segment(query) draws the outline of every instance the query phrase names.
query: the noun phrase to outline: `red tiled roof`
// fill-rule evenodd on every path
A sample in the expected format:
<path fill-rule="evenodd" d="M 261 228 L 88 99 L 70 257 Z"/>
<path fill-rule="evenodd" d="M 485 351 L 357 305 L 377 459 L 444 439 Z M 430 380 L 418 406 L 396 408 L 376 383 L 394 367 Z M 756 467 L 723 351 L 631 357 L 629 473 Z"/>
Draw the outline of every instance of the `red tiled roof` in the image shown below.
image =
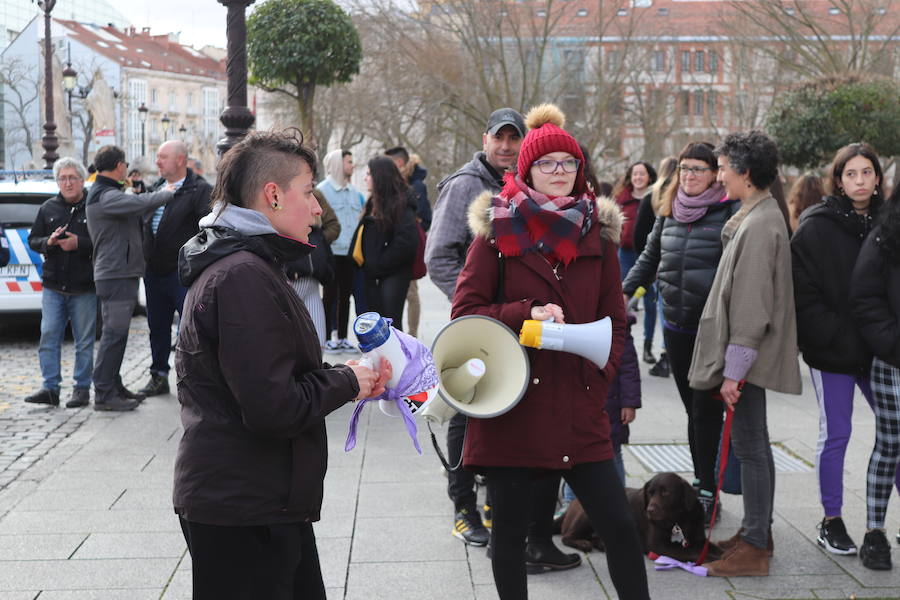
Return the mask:
<path fill-rule="evenodd" d="M 153 35 L 146 29 L 139 31 L 132 27 L 124 31 L 110 26 L 102 27 L 70 20 L 53 19 L 71 32 L 71 38 L 125 67 L 207 77 L 220 80 L 225 80 L 225 61 L 218 61 L 192 48 L 171 40 L 169 35 Z"/>
<path fill-rule="evenodd" d="M 502 0 L 489 0 L 478 3 L 479 18 L 504 24 L 507 36 L 517 29 L 523 32 L 529 30 L 541 35 L 541 21 L 551 19 L 548 33 L 551 37 L 626 38 L 708 38 L 713 37 L 725 39 L 754 34 L 752 23 L 737 11 L 735 2 L 727 0 L 653 0 L 645 6 L 637 6 L 630 0 L 602 3 L 591 0 L 528 0 L 524 1 Z M 817 24 L 830 35 L 845 36 L 849 34 L 846 15 L 829 13 L 836 3 L 827 0 L 783 0 L 784 16 L 798 18 L 803 11 L 812 16 Z M 856 11 L 868 10 L 872 15 L 853 14 L 857 36 L 864 20 L 871 18 L 875 24 L 873 35 L 896 35 L 900 20 L 900 10 L 889 10 L 890 0 L 858 0 L 850 4 Z M 453 14 L 455 2 L 436 0 L 430 7 L 433 14 L 445 11 Z M 884 14 L 874 12 L 879 6 L 884 9 Z M 766 36 L 761 31 L 755 35 Z"/>

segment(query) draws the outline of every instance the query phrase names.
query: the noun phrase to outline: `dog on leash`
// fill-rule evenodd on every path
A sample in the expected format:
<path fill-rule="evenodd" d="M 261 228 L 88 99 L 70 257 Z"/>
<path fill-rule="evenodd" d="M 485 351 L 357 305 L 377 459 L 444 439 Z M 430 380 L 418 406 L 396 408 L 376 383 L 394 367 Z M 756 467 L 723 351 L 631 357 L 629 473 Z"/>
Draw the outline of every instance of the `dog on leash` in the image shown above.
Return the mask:
<path fill-rule="evenodd" d="M 636 523 L 645 553 L 652 552 L 682 561 L 696 561 L 705 543 L 704 513 L 693 487 L 676 473 L 658 473 L 641 488 L 626 488 L 626 497 Z M 580 502 L 576 499 L 569 506 L 562 520 L 560 529 L 563 544 L 588 553 L 594 548 L 603 550 L 603 543 L 596 534 Z M 721 550 L 712 543 L 707 556 L 712 560 L 721 556 Z"/>

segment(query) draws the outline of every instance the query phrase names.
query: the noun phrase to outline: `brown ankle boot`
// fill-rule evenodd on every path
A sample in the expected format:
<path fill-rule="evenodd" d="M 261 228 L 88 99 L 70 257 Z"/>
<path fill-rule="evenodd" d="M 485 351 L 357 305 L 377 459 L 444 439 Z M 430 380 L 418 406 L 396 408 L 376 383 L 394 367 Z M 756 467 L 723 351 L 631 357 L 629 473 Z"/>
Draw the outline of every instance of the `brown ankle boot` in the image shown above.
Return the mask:
<path fill-rule="evenodd" d="M 741 535 L 742 529 L 735 534 L 735 535 L 728 539 L 717 542 L 716 543 L 723 552 L 722 558 L 725 558 L 738 544 L 742 539 Z M 768 539 L 766 549 L 768 557 L 772 557 L 774 552 L 774 546 L 772 532 L 771 528 L 768 529 Z"/>
<path fill-rule="evenodd" d="M 746 576 L 767 576 L 769 571 L 769 559 L 767 550 L 763 548 L 758 548 L 741 539 L 736 546 L 720 560 L 706 564 L 709 576 L 725 577 Z"/>

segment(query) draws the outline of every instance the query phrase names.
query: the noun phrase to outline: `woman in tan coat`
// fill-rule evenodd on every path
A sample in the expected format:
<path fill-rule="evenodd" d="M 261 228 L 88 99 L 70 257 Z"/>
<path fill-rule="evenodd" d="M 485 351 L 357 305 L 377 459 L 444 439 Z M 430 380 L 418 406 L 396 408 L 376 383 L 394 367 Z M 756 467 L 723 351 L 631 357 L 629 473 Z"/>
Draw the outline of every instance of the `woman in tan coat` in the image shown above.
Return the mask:
<path fill-rule="evenodd" d="M 726 223 L 722 233 L 724 251 L 701 318 L 689 376 L 691 387 L 701 390 L 718 388 L 729 410 L 734 411 L 732 437 L 735 454 L 741 462 L 744 511 L 741 530 L 730 539 L 719 543 L 725 552 L 721 559 L 708 564 L 709 574 L 715 576 L 767 576 L 772 547 L 771 528 L 774 492 L 774 462 L 770 446 L 766 417 L 766 389 L 787 393 L 799 393 L 801 388 L 797 352 L 795 313 L 787 216 L 787 210 L 768 191 L 777 176 L 777 147 L 763 132 L 730 134 L 716 150 L 719 166 L 718 179 L 725 187 L 728 197 L 741 200 L 741 209 Z"/>

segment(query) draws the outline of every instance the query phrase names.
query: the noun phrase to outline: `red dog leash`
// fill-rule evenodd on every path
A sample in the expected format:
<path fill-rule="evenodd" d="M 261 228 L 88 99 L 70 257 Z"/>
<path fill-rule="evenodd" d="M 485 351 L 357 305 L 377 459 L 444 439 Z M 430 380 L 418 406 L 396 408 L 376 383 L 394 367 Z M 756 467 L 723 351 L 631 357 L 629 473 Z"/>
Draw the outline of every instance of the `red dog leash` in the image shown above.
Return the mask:
<path fill-rule="evenodd" d="M 720 450 L 718 476 L 717 489 L 714 497 L 713 510 L 710 520 L 710 524 L 706 539 L 702 550 L 695 564 L 699 566 L 703 564 L 707 556 L 716 519 L 719 507 L 719 497 L 723 486 L 726 467 L 727 467 L 734 413 L 732 409 L 726 407 L 726 414 L 722 432 Z M 738 383 L 738 391 L 742 390 L 745 381 L 743 380 Z M 717 393 L 712 396 L 717 399 L 724 401 L 720 393 Z"/>

